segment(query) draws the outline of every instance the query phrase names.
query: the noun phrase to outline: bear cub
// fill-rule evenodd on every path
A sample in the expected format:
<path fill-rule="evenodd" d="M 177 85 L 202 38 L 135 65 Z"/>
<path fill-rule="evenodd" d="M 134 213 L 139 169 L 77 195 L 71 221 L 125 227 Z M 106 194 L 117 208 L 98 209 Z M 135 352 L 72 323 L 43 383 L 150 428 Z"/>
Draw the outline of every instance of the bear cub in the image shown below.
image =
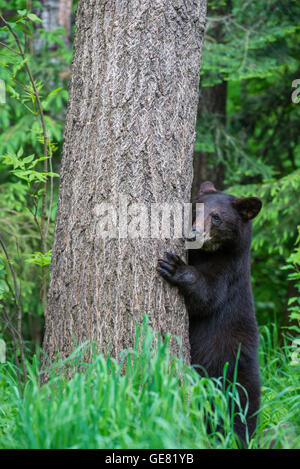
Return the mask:
<path fill-rule="evenodd" d="M 195 203 L 204 203 L 204 241 L 201 248 L 188 250 L 188 265 L 175 254 L 167 253 L 165 257 L 158 260 L 157 269 L 161 276 L 171 284 L 176 286 L 184 297 L 189 317 L 189 329 L 191 349 L 191 361 L 201 375 L 205 369 L 208 376 L 217 378 L 223 375 L 224 364 L 228 363 L 226 378 L 232 382 L 238 351 L 237 380 L 247 392 L 247 398 L 244 391 L 239 387 L 240 402 L 243 408 L 248 407 L 246 426 L 237 415 L 234 420 L 234 428 L 241 441 L 245 442 L 247 432 L 251 438 L 256 426 L 256 415 L 252 415 L 259 409 L 260 397 L 260 384 L 258 356 L 258 330 L 255 314 L 253 297 L 250 279 L 250 249 L 252 233 L 251 221 L 260 211 L 262 203 L 257 197 L 239 198 L 217 191 L 211 182 L 207 181 L 202 184 L 193 204 L 193 224 L 192 231 L 196 240 L 197 232 Z"/>

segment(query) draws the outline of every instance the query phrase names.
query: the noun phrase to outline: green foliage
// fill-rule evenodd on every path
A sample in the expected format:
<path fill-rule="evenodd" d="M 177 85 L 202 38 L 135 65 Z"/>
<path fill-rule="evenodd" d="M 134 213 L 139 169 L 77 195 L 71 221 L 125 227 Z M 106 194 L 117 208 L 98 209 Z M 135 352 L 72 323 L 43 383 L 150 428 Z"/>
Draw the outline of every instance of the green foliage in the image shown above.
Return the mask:
<path fill-rule="evenodd" d="M 2 237 L 14 266 L 21 288 L 21 295 L 25 336 L 31 338 L 31 327 L 38 327 L 37 318 L 43 313 L 40 299 L 41 279 L 45 275 L 44 270 L 49 265 L 51 252 L 43 252 L 42 244 L 43 230 L 47 237 L 46 243 L 50 244 L 56 212 L 57 186 L 54 180 L 58 175 L 55 169 L 61 149 L 66 105 L 68 97 L 67 83 L 59 74 L 69 69 L 72 52 L 67 49 L 63 39 L 64 31 L 62 27 L 52 31 L 43 30 L 41 21 L 35 13 L 27 10 L 28 2 L 15 0 L 9 4 L 10 15 L 6 18 L 8 25 L 0 26 L 0 79 L 5 85 L 6 103 L 0 103 L 0 227 Z M 11 275 L 5 263 L 5 256 L 0 252 L 0 259 L 5 264 L 0 273 L 0 293 L 13 317 L 16 311 Z M 47 157 L 44 151 L 44 133 L 42 125 L 39 105 L 35 90 L 37 90 L 44 117 L 47 134 Z M 7 2 L 0 1 L 0 11 L 7 9 Z M 43 198 L 46 198 L 46 214 L 42 214 Z M 20 55 L 17 40 L 19 41 L 21 49 L 25 51 L 25 58 Z M 32 6 L 42 8 L 41 3 L 32 1 Z M 30 79 L 27 66 L 34 80 L 34 86 Z M 42 39 L 42 43 L 37 46 L 36 39 Z M 6 334 L 6 324 L 2 332 Z M 48 167 L 45 171 L 45 159 Z"/>
<path fill-rule="evenodd" d="M 25 63 L 29 62 L 36 86 L 40 94 L 41 103 L 46 115 L 48 137 L 61 143 L 62 139 L 63 123 L 68 96 L 66 85 L 59 75 L 62 70 L 68 69 L 71 59 L 71 51 L 68 51 L 62 38 L 64 32 L 63 28 L 58 28 L 50 32 L 42 29 L 34 29 L 31 23 L 32 19 L 26 11 L 16 8 L 16 15 L 9 17 L 8 23 L 19 39 L 22 46 L 26 52 L 25 60 L 13 51 L 18 52 L 14 40 L 5 26 L 0 29 L 0 41 L 7 44 L 11 49 L 3 47 L 1 51 L 1 58 L 0 79 L 4 80 L 6 88 L 7 101 L 2 107 L 0 117 L 0 125 L 2 130 L 0 138 L 0 147 L 1 153 L 10 151 L 16 153 L 22 146 L 26 153 L 35 153 L 37 148 L 37 134 L 41 134 L 41 125 L 39 120 L 36 99 L 24 69 Z M 34 50 L 34 54 L 30 54 L 28 50 L 28 42 L 34 47 L 37 35 L 44 40 L 42 49 Z M 51 43 L 52 53 L 46 49 Z M 21 4 L 26 7 L 26 2 L 11 2 Z M 13 10 L 13 4 L 9 7 Z"/>
<path fill-rule="evenodd" d="M 276 321 L 286 327 L 289 298 L 289 283 L 292 279 L 281 268 L 285 266 L 294 246 L 300 221 L 298 206 L 300 183 L 300 143 L 299 139 L 300 105 L 292 102 L 292 82 L 299 77 L 300 7 L 297 1 L 266 0 L 262 9 L 258 2 L 242 2 L 226 0 L 222 2 L 209 1 L 207 32 L 205 39 L 201 75 L 201 96 L 197 126 L 196 151 L 205 152 L 206 166 L 212 169 L 221 164 L 224 169 L 224 181 L 227 191 L 237 196 L 259 196 L 263 202 L 263 208 L 258 218 L 254 220 L 254 232 L 252 248 L 252 275 L 257 314 L 261 324 Z M 226 111 L 218 108 L 218 85 L 226 94 Z"/>
<path fill-rule="evenodd" d="M 48 252 L 44 254 L 40 252 L 34 252 L 33 254 L 29 254 L 27 259 L 26 262 L 30 264 L 34 264 L 39 266 L 41 267 L 50 265 L 51 262 L 52 250 L 49 250 Z"/>
<path fill-rule="evenodd" d="M 256 78 L 265 80 L 272 76 L 298 70 L 298 62 L 296 52 L 296 44 L 295 37 L 299 39 L 300 26 L 296 19 L 300 16 L 299 3 L 295 0 L 286 2 L 281 0 L 265 0 L 263 7 L 257 2 L 249 1 L 243 2 L 234 1 L 224 1 L 222 6 L 219 1 L 209 2 L 208 19 L 208 26 L 203 55 L 203 64 L 201 72 L 204 86 L 211 86 L 224 80 L 233 81 L 247 80 Z M 223 27 L 220 32 L 220 23 Z"/>
<path fill-rule="evenodd" d="M 258 2 L 210 0 L 200 85 L 207 88 L 226 82 L 226 115 L 206 108 L 202 93 L 195 150 L 206 153 L 208 168 L 224 165 L 226 190 L 238 196 L 257 196 L 263 199 L 263 210 L 254 223 L 252 279 L 259 323 L 270 325 L 262 328 L 260 355 L 263 389 L 258 434 L 248 445 L 252 448 L 267 448 L 272 440 L 277 448 L 299 448 L 299 338 L 286 341 L 280 349 L 277 341 L 278 327 L 282 325 L 299 334 L 299 294 L 288 295 L 290 281 L 300 293 L 298 228 L 300 224 L 298 207 L 300 182 L 300 106 L 291 102 L 292 82 L 299 77 L 300 8 L 297 0 L 266 0 L 263 6 Z M 229 396 L 223 394 L 219 382 L 199 377 L 192 369 L 184 366 L 180 360 L 173 358 L 170 365 L 169 337 L 162 343 L 150 330 L 138 331 L 135 350 L 123 352 L 121 364 L 97 354 L 87 345 L 78 349 L 67 363 L 53 365 L 48 383 L 39 388 L 39 365 L 37 357 L 27 367 L 29 377 L 21 397 L 16 367 L 11 363 L 12 345 L 7 336 L 7 323 L 1 320 L 0 327 L 0 415 L 0 447 L 31 448 L 196 448 L 237 448 L 227 410 Z M 20 289 L 25 337 L 37 341 L 42 327 L 42 313 L 39 278 L 51 261 L 51 250 L 42 252 L 41 239 L 41 200 L 45 192 L 44 182 L 50 179 L 55 188 L 52 196 L 48 186 L 46 218 L 49 223 L 49 248 L 56 214 L 57 189 L 56 180 L 68 97 L 67 84 L 61 72 L 68 72 L 73 52 L 65 47 L 63 28 L 46 31 L 36 13 L 27 9 L 27 0 L 0 0 L 0 11 L 11 10 L 8 22 L 24 49 L 25 57 L 20 56 L 14 39 L 6 26 L 0 28 L 0 84 L 5 84 L 6 103 L 0 102 L 0 231 L 7 247 Z M 4 302 L 12 317 L 16 317 L 16 296 L 7 259 L 1 250 L 0 257 L 0 301 Z M 44 140 L 37 98 L 26 70 L 29 66 L 39 95 L 47 130 L 48 156 L 44 155 Z M 64 366 L 71 364 L 85 373 L 75 372 L 71 381 L 62 373 Z M 226 426 L 223 436 L 216 427 L 221 423 Z M 33 8 L 42 8 L 41 2 L 32 1 Z M 287 312 L 291 321 L 283 323 L 282 317 Z M 206 420 L 211 424 L 211 434 L 207 434 Z M 44 171 L 44 161 L 54 166 Z M 91 363 L 84 362 L 87 355 L 92 359 Z"/>
<path fill-rule="evenodd" d="M 91 350 L 88 345 L 80 347 L 67 361 L 55 364 L 50 372 L 51 377 L 45 386 L 39 387 L 39 369 L 36 358 L 28 369 L 30 378 L 24 389 L 23 399 L 13 391 L 14 383 L 14 371 L 8 366 L 3 365 L 0 381 L 10 391 L 2 408 L 6 420 L 13 415 L 14 425 L 8 422 L 0 438 L 1 447 L 30 448 L 176 448 L 238 447 L 232 432 L 232 425 L 227 411 L 229 395 L 225 395 L 219 382 L 204 378 L 200 380 L 197 373 L 183 364 L 181 360 L 170 357 L 169 342 L 170 336 L 164 342 L 144 323 L 143 328 L 138 328 L 134 350 L 124 350 L 118 362 L 111 358 L 93 353 L 92 363 L 84 363 L 84 354 Z M 69 364 L 73 369 L 80 368 L 84 373 L 74 372 L 71 380 L 67 380 L 61 370 Z M 211 434 L 207 435 L 206 424 L 208 418 L 211 424 Z M 222 423 L 225 428 L 225 435 L 221 435 L 217 427 Z"/>
<path fill-rule="evenodd" d="M 292 82 L 297 76 L 299 65 L 298 58 L 300 7 L 295 1 L 267 0 L 262 8 L 258 2 L 224 2 L 222 7 L 219 2 L 210 2 L 211 9 L 208 13 L 207 33 L 205 38 L 201 74 L 201 88 L 214 86 L 219 83 L 227 82 L 226 122 L 224 127 L 224 117 L 207 111 L 202 98 L 201 103 L 196 144 L 196 149 L 214 154 L 212 166 L 221 162 L 226 164 L 226 172 L 227 184 L 238 183 L 248 183 L 249 178 L 268 179 L 277 172 L 282 176 L 300 166 L 297 130 L 300 117 L 300 107 L 291 102 Z"/>
<path fill-rule="evenodd" d="M 163 343 L 144 321 L 143 327 L 137 329 L 134 350 L 123 350 L 118 361 L 95 353 L 88 344 L 80 346 L 65 362 L 56 362 L 50 370 L 50 378 L 45 385 L 39 387 L 39 366 L 37 357 L 27 366 L 29 379 L 23 390 L 23 400 L 17 390 L 15 371 L 9 362 L 0 366 L 0 390 L 3 397 L 1 403 L 0 448 L 39 448 L 43 449 L 58 448 L 122 448 L 237 448 L 228 409 L 229 398 L 234 395 L 234 386 L 224 393 L 222 381 L 199 376 L 194 369 L 183 364 L 181 360 L 170 356 L 169 336 Z M 262 407 L 259 419 L 258 433 L 249 443 L 249 448 L 268 448 L 271 440 L 275 440 L 275 447 L 294 448 L 299 444 L 299 429 L 300 425 L 297 401 L 299 382 L 297 375 L 288 362 L 288 347 L 280 350 L 275 347 L 276 334 L 265 327 L 262 336 L 261 358 L 264 385 Z M 73 379 L 66 379 L 65 372 L 72 367 Z M 90 352 L 92 361 L 88 363 L 83 359 Z M 289 421 L 289 428 L 284 427 Z"/>
<path fill-rule="evenodd" d="M 277 251 L 282 255 L 287 256 L 295 239 L 295 231 L 300 220 L 298 206 L 292 203 L 296 195 L 300 189 L 300 169 L 280 179 L 273 179 L 260 184 L 248 184 L 244 186 L 233 186 L 227 191 L 235 193 L 238 196 L 242 196 L 246 197 L 255 195 L 264 201 L 264 206 L 262 211 L 255 221 L 255 233 L 252 245 L 257 252 L 261 247 L 266 246 L 267 252 L 271 254 Z M 268 244 L 271 239 L 272 243 Z"/>
<path fill-rule="evenodd" d="M 290 270 L 288 277 L 289 280 L 294 283 L 295 290 L 298 292 L 298 296 L 294 296 L 290 298 L 288 302 L 290 314 L 290 320 L 297 323 L 289 327 L 289 329 L 295 330 L 300 334 L 300 243 L 300 226 L 298 226 L 298 237 L 296 241 L 296 247 L 287 260 L 287 265 L 281 269 Z M 295 343 L 298 347 L 299 343 L 299 338 L 297 338 Z"/>
<path fill-rule="evenodd" d="M 13 169 L 10 170 L 10 173 L 23 180 L 26 181 L 31 190 L 33 184 L 36 183 L 44 182 L 50 177 L 59 177 L 58 173 L 36 171 L 35 168 L 39 162 L 43 161 L 50 157 L 43 157 L 34 159 L 35 155 L 34 154 L 26 156 L 25 158 L 22 158 L 23 152 L 22 146 L 16 154 L 11 153 L 6 155 L 2 155 L 2 164 L 5 166 L 13 166 Z M 41 196 L 41 191 L 39 191 L 35 197 Z"/>
<path fill-rule="evenodd" d="M 271 328 L 263 327 L 261 331 L 260 356 L 260 365 L 262 381 L 262 398 L 259 423 L 258 432 L 264 440 L 263 448 L 268 448 L 271 443 L 277 448 L 299 448 L 300 422 L 298 408 L 300 384 L 300 360 L 294 366 L 290 360 L 292 349 L 289 339 L 285 339 L 283 345 L 278 344 L 278 332 L 275 324 Z"/>

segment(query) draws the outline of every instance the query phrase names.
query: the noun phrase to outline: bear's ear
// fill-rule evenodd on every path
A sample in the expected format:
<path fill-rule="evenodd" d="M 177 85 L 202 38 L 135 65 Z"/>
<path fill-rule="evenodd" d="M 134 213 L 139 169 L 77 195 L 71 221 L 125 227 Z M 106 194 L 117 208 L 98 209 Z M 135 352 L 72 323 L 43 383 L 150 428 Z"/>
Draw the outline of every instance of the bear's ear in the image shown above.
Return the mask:
<path fill-rule="evenodd" d="M 236 210 L 237 210 L 244 220 L 250 220 L 256 217 L 260 211 L 262 206 L 262 202 L 259 198 L 253 197 L 247 197 L 249 198 L 245 198 L 235 199 L 232 204 Z"/>
<path fill-rule="evenodd" d="M 217 192 L 217 191 L 214 186 L 212 182 L 208 181 L 206 181 L 201 184 L 200 189 L 197 196 L 200 196 L 204 194 L 205 193 L 213 192 Z"/>

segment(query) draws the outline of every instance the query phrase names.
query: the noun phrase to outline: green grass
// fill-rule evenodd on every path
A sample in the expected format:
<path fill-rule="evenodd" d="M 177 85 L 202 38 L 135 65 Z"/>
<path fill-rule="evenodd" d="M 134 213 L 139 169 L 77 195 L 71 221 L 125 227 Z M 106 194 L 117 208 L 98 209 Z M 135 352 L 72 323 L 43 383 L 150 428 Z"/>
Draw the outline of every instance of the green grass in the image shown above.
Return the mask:
<path fill-rule="evenodd" d="M 300 359 L 297 364 L 291 365 L 292 353 L 294 349 L 291 345 L 291 340 L 286 339 L 281 346 L 278 342 L 278 336 L 276 328 L 274 324 L 270 329 L 266 325 L 261 331 L 260 360 L 260 367 L 262 379 L 262 397 L 258 433 L 259 437 L 262 441 L 262 446 L 268 448 L 270 441 L 277 448 L 291 449 L 296 448 L 300 448 L 300 414 L 299 410 L 300 398 Z M 264 437 L 263 432 L 268 432 Z"/>
<path fill-rule="evenodd" d="M 37 357 L 27 366 L 29 378 L 23 390 L 23 399 L 18 389 L 15 367 L 9 363 L 0 365 L 0 448 L 152 448 L 238 448 L 227 409 L 229 398 L 234 392 L 234 385 L 226 394 L 222 390 L 221 381 L 202 378 L 190 367 L 185 366 L 180 359 L 170 357 L 168 339 L 163 344 L 145 322 L 142 328 L 138 328 L 134 350 L 123 352 L 121 361 L 117 363 L 114 359 L 94 353 L 92 362 L 84 363 L 82 358 L 88 345 L 80 347 L 64 365 L 80 366 L 81 372 L 75 372 L 71 380 L 65 379 L 61 364 L 53 366 L 49 381 L 43 387 L 39 386 L 39 369 Z M 275 347 L 269 330 L 265 328 L 262 335 L 261 353 L 262 377 L 264 382 L 262 408 L 257 435 L 249 444 L 250 448 L 267 447 L 273 439 L 276 447 L 292 448 L 300 446 L 299 430 L 300 426 L 297 404 L 299 392 L 299 367 L 292 367 L 289 363 L 289 351 L 286 346 L 281 350 Z M 269 434 L 264 435 L 263 431 L 273 426 Z M 208 420 L 210 428 L 209 435 L 206 428 Z M 225 429 L 221 433 L 220 425 Z"/>

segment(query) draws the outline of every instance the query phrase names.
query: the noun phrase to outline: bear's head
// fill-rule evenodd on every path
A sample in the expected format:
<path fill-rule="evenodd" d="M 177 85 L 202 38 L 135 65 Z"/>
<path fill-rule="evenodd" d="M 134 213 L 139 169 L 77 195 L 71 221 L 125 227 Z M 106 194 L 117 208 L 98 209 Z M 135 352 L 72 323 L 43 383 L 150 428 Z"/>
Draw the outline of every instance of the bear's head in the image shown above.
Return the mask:
<path fill-rule="evenodd" d="M 222 248 L 239 247 L 251 241 L 251 220 L 258 215 L 262 206 L 261 200 L 257 197 L 237 198 L 231 195 L 217 191 L 211 182 L 207 181 L 202 183 L 199 191 L 193 203 L 193 219 L 192 232 L 196 238 L 198 233 L 202 233 L 203 244 L 201 249 L 205 251 L 212 252 L 216 251 Z M 197 226 L 198 217 L 196 217 L 196 210 L 197 204 L 204 204 L 204 213 L 202 218 L 203 226 Z M 189 241 L 193 240 L 189 237 Z"/>

